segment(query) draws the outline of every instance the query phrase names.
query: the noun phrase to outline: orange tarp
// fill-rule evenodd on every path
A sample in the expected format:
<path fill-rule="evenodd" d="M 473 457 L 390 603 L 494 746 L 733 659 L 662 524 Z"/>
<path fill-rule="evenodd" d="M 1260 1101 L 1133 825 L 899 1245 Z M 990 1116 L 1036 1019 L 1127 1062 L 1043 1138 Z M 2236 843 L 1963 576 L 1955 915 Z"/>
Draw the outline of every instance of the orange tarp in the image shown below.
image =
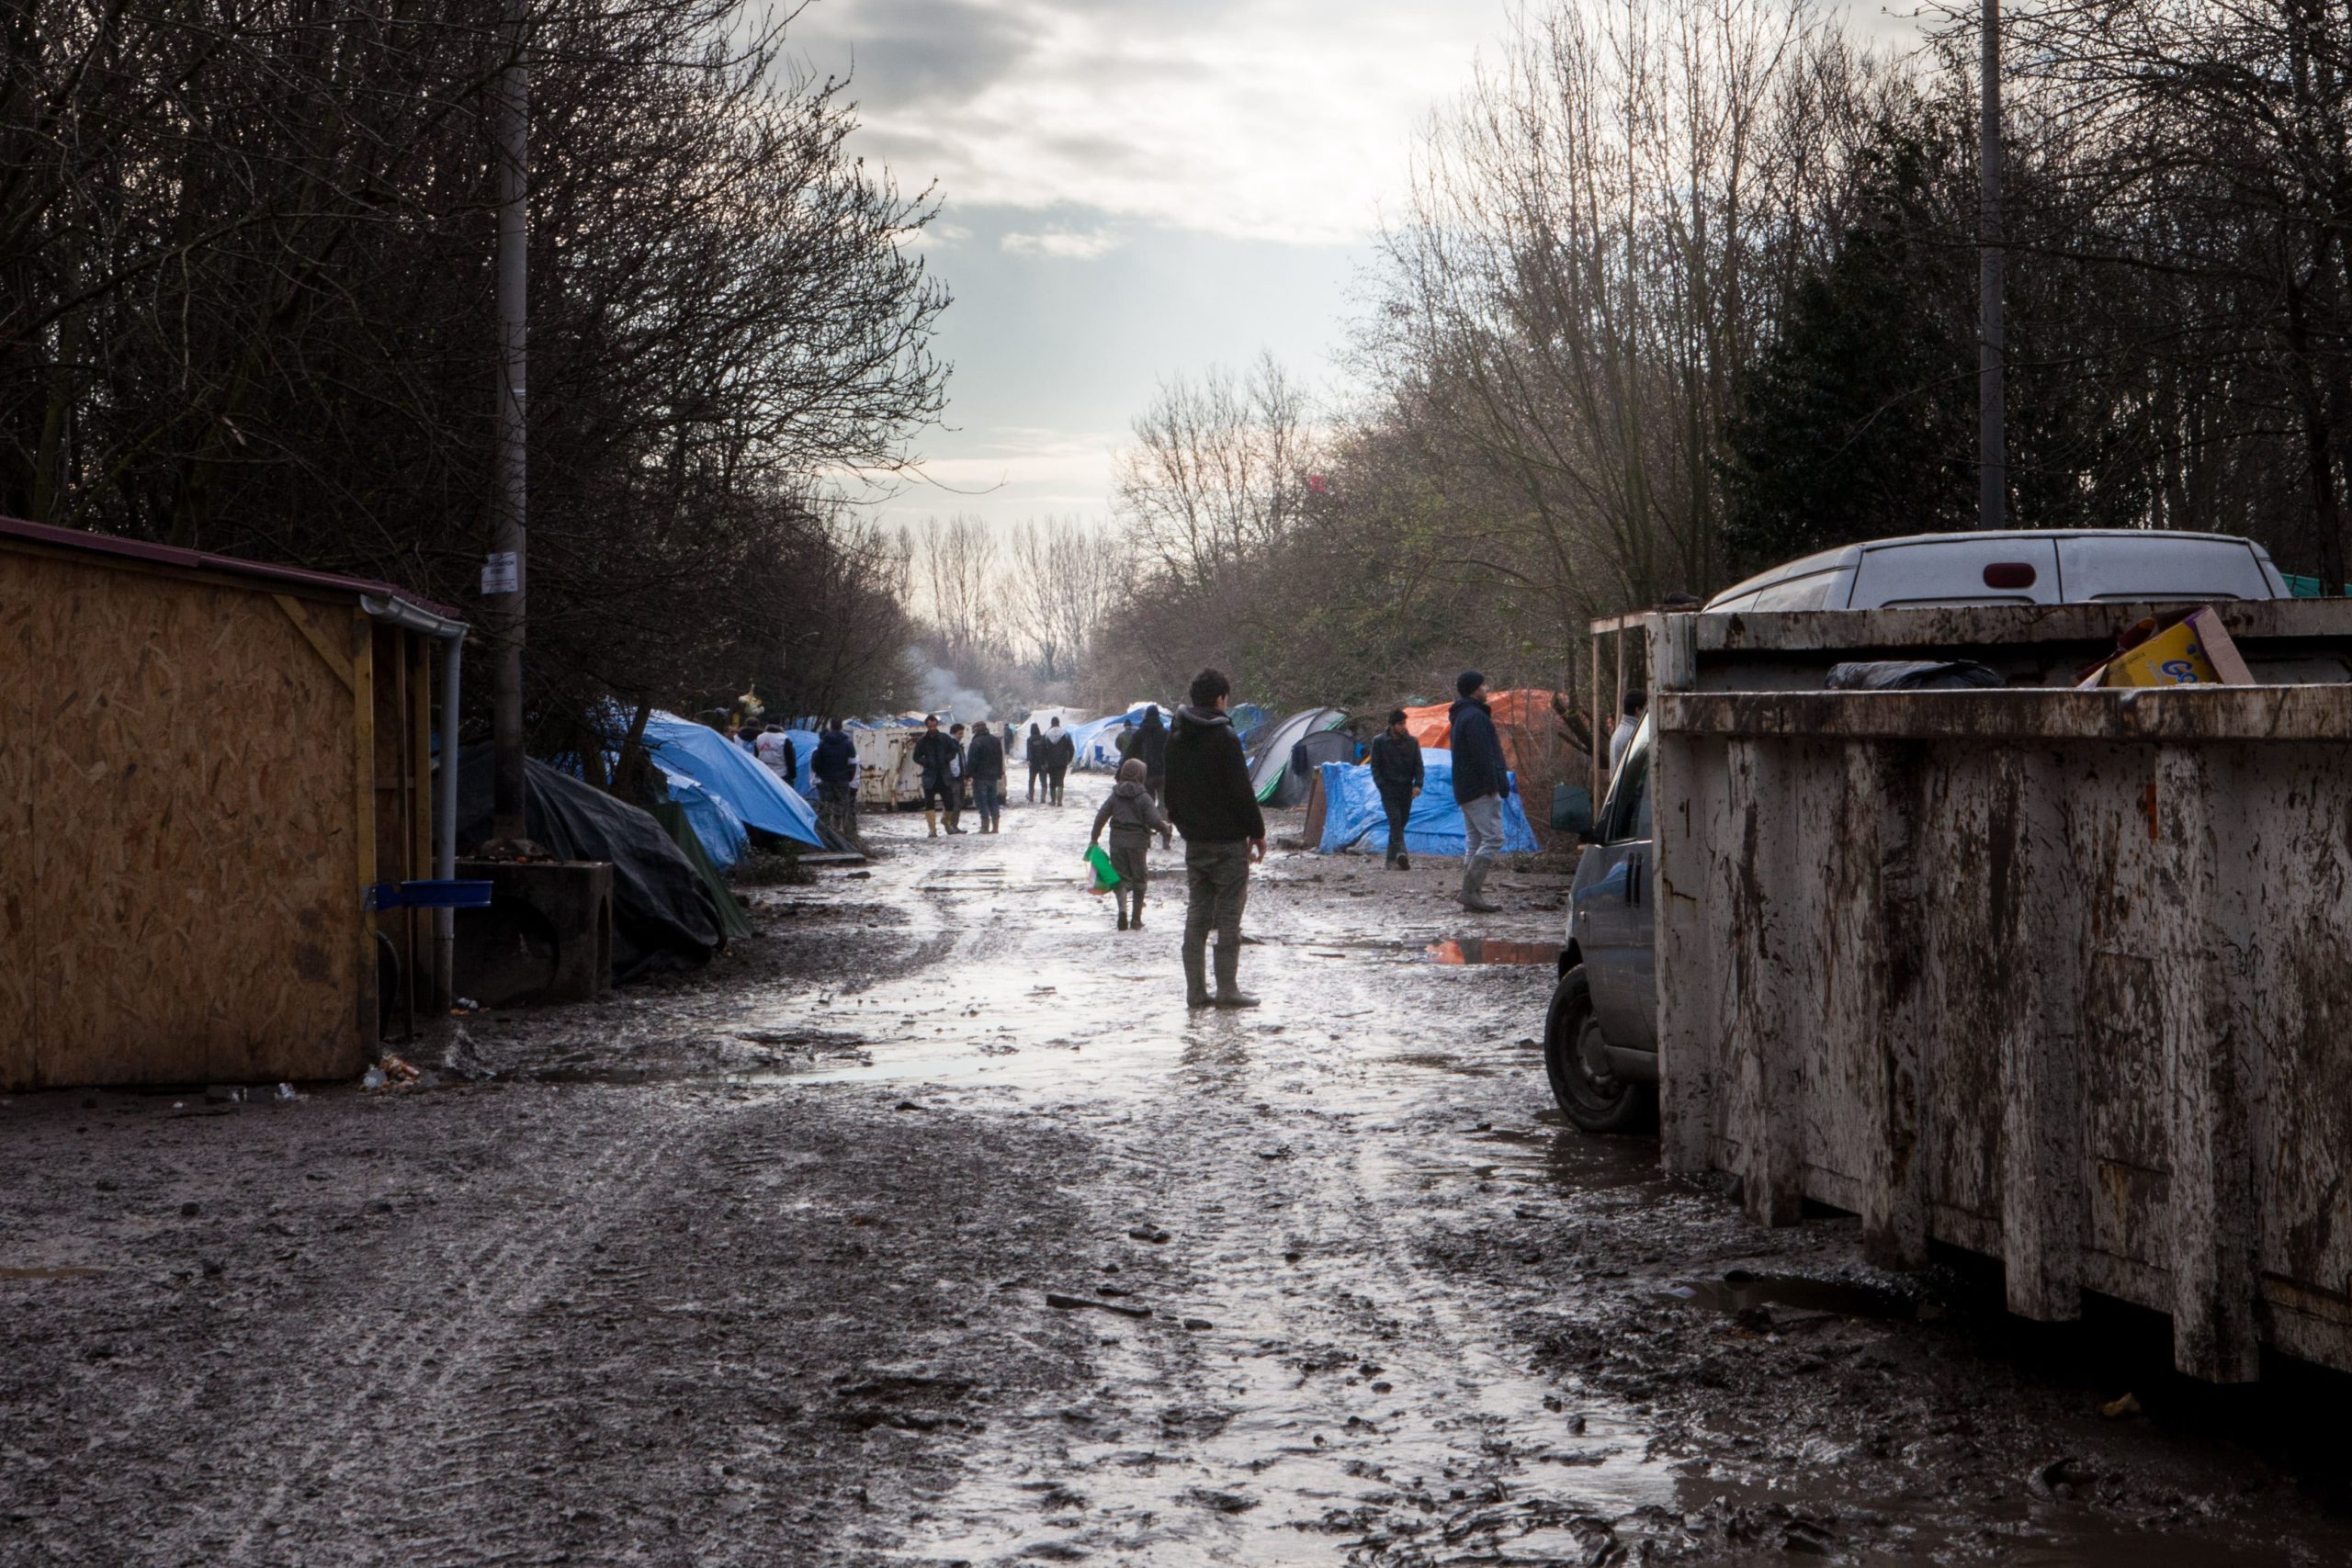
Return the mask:
<path fill-rule="evenodd" d="M 1514 689 L 1488 694 L 1488 703 L 1508 762 L 1515 772 L 1522 767 L 1526 752 L 1552 739 L 1558 724 L 1553 707 L 1554 693 L 1537 689 Z M 1408 728 L 1421 747 L 1432 749 L 1450 749 L 1452 703 L 1405 708 Z"/>

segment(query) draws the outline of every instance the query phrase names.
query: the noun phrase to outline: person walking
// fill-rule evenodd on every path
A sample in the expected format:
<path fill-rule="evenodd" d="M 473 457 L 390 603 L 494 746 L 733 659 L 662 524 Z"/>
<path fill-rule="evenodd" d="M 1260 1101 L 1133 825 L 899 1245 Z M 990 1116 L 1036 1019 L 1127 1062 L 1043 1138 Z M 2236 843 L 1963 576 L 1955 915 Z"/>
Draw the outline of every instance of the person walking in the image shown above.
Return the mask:
<path fill-rule="evenodd" d="M 1164 802 L 1169 734 L 1156 702 L 1148 707 L 1135 735 L 1130 755 L 1144 763 L 1148 788 L 1156 801 Z"/>
<path fill-rule="evenodd" d="M 754 751 L 759 761 L 788 785 L 797 787 L 797 759 L 788 734 L 782 725 L 769 724 L 754 741 Z"/>
<path fill-rule="evenodd" d="M 1098 809 L 1089 844 L 1099 842 L 1107 825 L 1110 831 L 1110 862 L 1119 879 L 1113 889 L 1118 910 L 1117 930 L 1141 930 L 1143 907 L 1148 877 L 1148 861 L 1152 832 L 1159 833 L 1164 848 L 1172 842 L 1171 826 L 1148 790 L 1143 761 L 1132 757 L 1122 762 L 1114 790 Z"/>
<path fill-rule="evenodd" d="M 854 741 L 844 730 L 842 720 L 836 716 L 820 737 L 809 768 L 818 783 L 821 804 L 831 808 L 836 830 L 854 835 L 855 831 L 858 767 Z"/>
<path fill-rule="evenodd" d="M 966 760 L 966 770 L 971 784 L 981 833 L 993 834 L 1000 831 L 1005 770 L 1003 741 L 991 733 L 985 720 L 975 723 Z"/>
<path fill-rule="evenodd" d="M 966 727 L 959 722 L 950 726 L 949 737 L 955 747 L 955 754 L 949 768 L 946 830 L 952 834 L 961 834 L 960 818 L 967 794 L 967 765 L 966 752 Z"/>
<path fill-rule="evenodd" d="M 1497 912 L 1500 907 L 1484 898 L 1483 886 L 1501 851 L 1503 842 L 1503 804 L 1511 788 L 1509 769 L 1485 694 L 1485 679 L 1479 671 L 1466 670 L 1457 679 L 1458 700 L 1450 708 L 1453 789 L 1465 825 L 1465 847 L 1460 900 L 1472 912 Z"/>
<path fill-rule="evenodd" d="M 1634 739 L 1646 709 L 1646 693 L 1637 689 L 1625 694 L 1622 705 L 1622 716 L 1609 741 L 1608 761 L 1610 776 L 1613 779 L 1622 762 L 1623 757 Z"/>
<path fill-rule="evenodd" d="M 920 773 L 928 837 L 939 835 L 939 812 L 944 808 L 950 812 L 947 830 L 952 834 L 960 831 L 954 823 L 951 768 L 958 753 L 955 741 L 940 730 L 936 715 L 926 715 L 923 725 L 924 733 L 916 742 L 911 754 Z"/>
<path fill-rule="evenodd" d="M 1392 709 L 1385 731 L 1372 743 L 1369 759 L 1372 777 L 1382 801 L 1388 826 L 1387 866 L 1396 869 L 1410 869 L 1406 846 L 1407 825 L 1414 799 L 1423 789 L 1424 765 L 1418 740 L 1408 730 L 1404 709 Z"/>
<path fill-rule="evenodd" d="M 1028 771 L 1028 799 L 1031 804 L 1036 802 L 1040 783 L 1047 777 L 1044 753 L 1045 739 L 1039 726 L 1033 722 L 1029 727 L 1024 750 Z"/>
<path fill-rule="evenodd" d="M 1167 815 L 1186 839 L 1187 910 L 1182 951 L 1189 1007 L 1254 1008 L 1259 1000 L 1238 989 L 1238 968 L 1250 868 L 1265 858 L 1265 826 L 1240 744 L 1227 712 L 1231 686 L 1223 672 L 1205 668 L 1191 683 L 1188 705 L 1179 709 L 1167 749 Z M 1217 988 L 1213 997 L 1207 987 L 1206 938 L 1212 927 L 1218 936 L 1215 960 Z"/>
<path fill-rule="evenodd" d="M 1066 774 L 1075 759 L 1075 743 L 1057 716 L 1050 721 L 1046 737 L 1047 755 L 1047 784 L 1051 805 L 1062 806 Z"/>

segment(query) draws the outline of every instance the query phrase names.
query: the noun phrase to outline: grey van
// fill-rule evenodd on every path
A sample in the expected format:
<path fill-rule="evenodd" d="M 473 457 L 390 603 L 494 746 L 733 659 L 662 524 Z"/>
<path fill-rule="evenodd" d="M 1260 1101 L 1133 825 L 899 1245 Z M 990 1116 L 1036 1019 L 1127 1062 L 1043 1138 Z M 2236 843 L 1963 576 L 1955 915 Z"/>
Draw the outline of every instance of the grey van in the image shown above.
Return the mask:
<path fill-rule="evenodd" d="M 2016 603 L 2186 602 L 2288 597 L 2288 587 L 2263 547 L 2239 536 L 2148 531 L 2016 531 L 1997 533 L 1917 536 L 1846 547 L 1794 561 L 1731 588 L 1707 603 L 1703 614 Z M 1658 1076 L 1657 983 L 1651 904 L 1655 879 L 1649 772 L 1654 741 L 1651 719 L 1644 718 L 1591 824 L 1576 824 L 1587 844 L 1570 889 L 1566 939 L 1544 1035 L 1547 1077 L 1564 1116 L 1580 1129 L 1600 1134 L 1632 1129 L 1654 1115 Z"/>

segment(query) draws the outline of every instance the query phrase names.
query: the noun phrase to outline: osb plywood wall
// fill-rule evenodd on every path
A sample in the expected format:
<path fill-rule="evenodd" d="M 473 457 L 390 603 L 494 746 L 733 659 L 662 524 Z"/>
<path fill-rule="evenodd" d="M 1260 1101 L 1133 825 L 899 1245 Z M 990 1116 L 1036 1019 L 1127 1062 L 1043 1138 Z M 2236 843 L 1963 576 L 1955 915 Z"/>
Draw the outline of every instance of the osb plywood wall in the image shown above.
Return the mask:
<path fill-rule="evenodd" d="M 359 634 L 351 609 L 157 572 L 0 548 L 0 1089 L 129 1082 L 243 1082 L 342 1076 L 361 1067 L 375 984 L 362 922 L 353 674 Z"/>

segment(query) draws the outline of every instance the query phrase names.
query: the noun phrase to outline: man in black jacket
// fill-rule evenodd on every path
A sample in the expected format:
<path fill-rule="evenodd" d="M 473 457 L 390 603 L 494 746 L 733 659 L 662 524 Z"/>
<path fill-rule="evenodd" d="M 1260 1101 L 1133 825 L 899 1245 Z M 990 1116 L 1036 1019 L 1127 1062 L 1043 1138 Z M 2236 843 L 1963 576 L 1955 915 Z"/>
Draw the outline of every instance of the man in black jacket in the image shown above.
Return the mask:
<path fill-rule="evenodd" d="M 1063 728 L 1057 717 L 1050 721 L 1046 738 L 1048 770 L 1047 782 L 1050 803 L 1056 806 L 1062 805 L 1066 774 L 1075 760 L 1075 744 L 1069 731 Z"/>
<path fill-rule="evenodd" d="M 1255 1008 L 1258 999 L 1240 991 L 1238 981 L 1241 919 L 1246 904 L 1250 866 L 1265 857 L 1265 828 L 1241 745 L 1226 713 L 1231 687 L 1221 671 L 1204 670 L 1190 684 L 1190 705 L 1178 710 L 1166 754 L 1167 815 L 1185 838 L 1188 905 L 1182 945 L 1188 1007 Z M 1217 933 L 1215 996 L 1207 989 L 1206 939 L 1212 926 Z"/>
<path fill-rule="evenodd" d="M 948 812 L 947 832 L 954 834 L 961 831 L 955 822 L 952 770 L 961 752 L 956 742 L 940 730 L 936 715 L 926 715 L 923 736 L 916 741 L 911 757 L 921 772 L 923 806 L 929 836 L 936 836 L 939 830 L 938 814 L 943 807 Z"/>
<path fill-rule="evenodd" d="M 1421 792 L 1425 770 L 1419 742 L 1408 729 L 1406 713 L 1401 709 L 1391 710 L 1386 731 L 1374 741 L 1369 751 L 1372 778 L 1381 796 L 1388 825 L 1387 863 L 1391 868 L 1409 869 L 1406 849 L 1406 827 L 1414 798 Z"/>
<path fill-rule="evenodd" d="M 1135 733 L 1130 755 L 1143 761 L 1146 768 L 1147 786 L 1156 800 L 1164 801 L 1169 733 L 1155 703 L 1147 708 L 1144 717 Z"/>
<path fill-rule="evenodd" d="M 854 834 L 856 828 L 856 807 L 858 772 L 854 744 L 837 716 L 821 735 L 811 762 L 811 772 L 817 783 L 820 801 L 835 830 Z"/>
<path fill-rule="evenodd" d="M 1484 898 L 1483 885 L 1503 846 L 1503 802 L 1512 788 L 1508 767 L 1486 697 L 1483 674 L 1466 670 L 1457 679 L 1458 700 L 1450 710 L 1453 793 L 1465 824 L 1465 848 L 1460 901 L 1472 912 L 1495 912 L 1500 908 Z"/>
<path fill-rule="evenodd" d="M 966 765 L 979 821 L 979 831 L 987 835 L 1000 832 L 1005 770 L 1003 742 L 991 733 L 986 721 L 975 725 L 973 736 L 967 751 Z"/>

